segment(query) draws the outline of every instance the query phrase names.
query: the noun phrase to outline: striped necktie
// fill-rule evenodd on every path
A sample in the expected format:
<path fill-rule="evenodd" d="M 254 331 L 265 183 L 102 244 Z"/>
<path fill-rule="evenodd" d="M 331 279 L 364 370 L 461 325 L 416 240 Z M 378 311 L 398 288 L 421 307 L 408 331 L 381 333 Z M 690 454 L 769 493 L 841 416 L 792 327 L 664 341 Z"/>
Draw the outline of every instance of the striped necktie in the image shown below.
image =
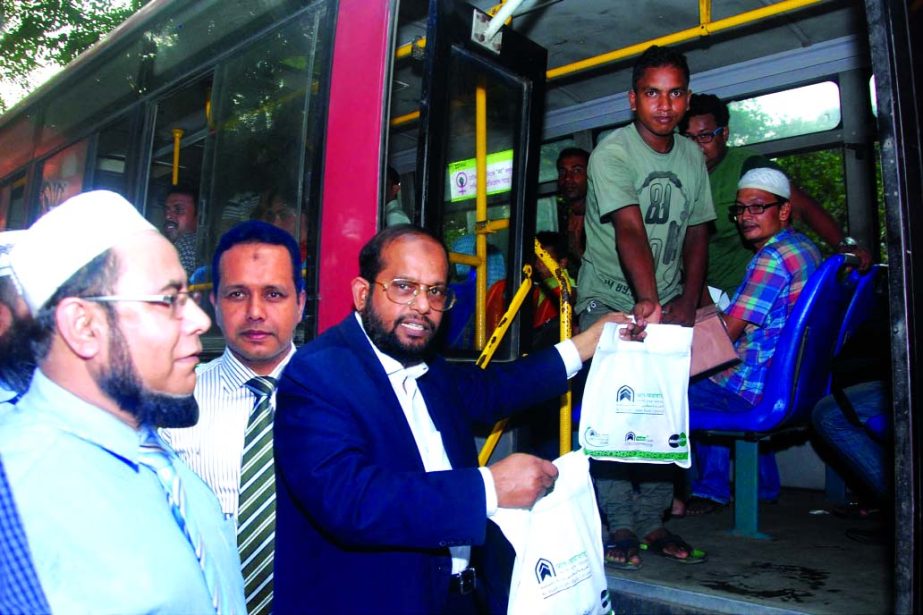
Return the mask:
<path fill-rule="evenodd" d="M 273 591 L 273 563 L 275 524 L 275 491 L 272 430 L 273 426 L 272 394 L 277 383 L 276 379 L 268 377 L 255 377 L 244 384 L 254 395 L 256 399 L 246 429 L 241 468 L 238 516 L 238 541 L 248 612 L 252 615 L 271 612 Z"/>
<path fill-rule="evenodd" d="M 153 471 L 159 480 L 164 490 L 175 520 L 192 547 L 203 573 L 216 612 L 221 613 L 222 604 L 229 604 L 226 600 L 222 600 L 220 584 L 217 571 L 210 554 L 206 553 L 204 541 L 201 534 L 191 518 L 187 516 L 185 491 L 173 462 L 175 454 L 165 446 L 155 431 L 147 426 L 141 426 L 141 439 L 138 463 Z"/>

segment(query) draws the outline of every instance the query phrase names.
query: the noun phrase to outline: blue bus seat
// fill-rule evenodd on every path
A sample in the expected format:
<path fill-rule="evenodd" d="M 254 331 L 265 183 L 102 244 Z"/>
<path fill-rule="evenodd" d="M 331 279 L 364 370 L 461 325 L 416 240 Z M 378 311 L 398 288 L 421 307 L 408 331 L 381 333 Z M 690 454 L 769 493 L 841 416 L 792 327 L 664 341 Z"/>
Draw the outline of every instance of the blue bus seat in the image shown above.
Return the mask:
<path fill-rule="evenodd" d="M 832 359 L 846 310 L 858 281 L 846 271 L 845 260 L 842 255 L 833 255 L 825 260 L 809 278 L 794 306 L 780 338 L 767 373 L 763 396 L 760 402 L 747 412 L 727 413 L 699 407 L 690 408 L 690 431 L 701 431 L 735 439 L 735 534 L 753 537 L 765 537 L 758 532 L 757 486 L 758 468 L 758 441 L 783 430 L 809 425 L 811 410 L 828 391 Z"/>
<path fill-rule="evenodd" d="M 850 275 L 855 281 L 855 291 L 846 311 L 836 345 L 834 356 L 838 354 L 847 341 L 861 325 L 872 318 L 881 306 L 876 290 L 878 279 L 883 270 L 883 265 L 875 264 L 864 274 L 854 269 Z"/>
<path fill-rule="evenodd" d="M 843 347 L 861 325 L 876 316 L 878 312 L 882 307 L 881 300 L 877 293 L 878 280 L 883 271 L 883 265 L 875 264 L 864 274 L 855 269 L 849 274 L 855 279 L 856 287 L 852 298 L 847 308 L 839 334 L 835 350 L 833 355 L 837 357 Z M 828 464 L 825 469 L 825 494 L 828 501 L 839 503 L 844 503 L 848 500 L 846 481 Z M 880 435 L 873 429 L 868 429 L 873 436 L 880 440 Z M 832 387 L 832 376 L 830 382 Z"/>
<path fill-rule="evenodd" d="M 881 443 L 885 442 L 888 438 L 890 434 L 890 418 L 888 414 L 883 413 L 871 417 L 866 421 L 865 426 L 866 429 L 875 440 Z"/>
<path fill-rule="evenodd" d="M 444 317 L 446 333 L 445 340 L 449 348 L 459 350 L 469 350 L 473 348 L 474 334 L 474 319 L 476 296 L 476 272 L 474 267 L 469 267 L 466 277 L 461 282 L 453 282 L 449 284 L 456 296 L 456 302 L 452 309 L 446 312 Z"/>

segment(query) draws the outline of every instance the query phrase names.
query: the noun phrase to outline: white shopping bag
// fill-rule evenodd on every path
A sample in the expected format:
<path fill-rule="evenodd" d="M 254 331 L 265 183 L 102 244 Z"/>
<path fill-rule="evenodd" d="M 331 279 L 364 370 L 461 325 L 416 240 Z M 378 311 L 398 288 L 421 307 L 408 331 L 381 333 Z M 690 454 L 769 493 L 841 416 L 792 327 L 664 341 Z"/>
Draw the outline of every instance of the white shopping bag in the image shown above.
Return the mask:
<path fill-rule="evenodd" d="M 519 509 L 501 509 L 492 517 L 516 551 L 508 609 L 508 615 L 565 615 L 572 614 L 605 615 L 613 612 L 606 581 L 601 537 L 601 524 L 589 470 L 589 460 L 581 451 L 566 454 L 554 461 L 560 473 L 551 492 L 538 500 L 531 510 Z"/>
<path fill-rule="evenodd" d="M 579 442 L 589 456 L 599 459 L 629 462 L 658 463 L 673 463 L 684 468 L 690 467 L 690 455 L 688 405 L 688 386 L 693 328 L 676 325 L 647 325 L 647 338 L 642 342 L 620 339 L 618 324 L 607 323 L 600 338 L 584 391 L 579 429 Z"/>

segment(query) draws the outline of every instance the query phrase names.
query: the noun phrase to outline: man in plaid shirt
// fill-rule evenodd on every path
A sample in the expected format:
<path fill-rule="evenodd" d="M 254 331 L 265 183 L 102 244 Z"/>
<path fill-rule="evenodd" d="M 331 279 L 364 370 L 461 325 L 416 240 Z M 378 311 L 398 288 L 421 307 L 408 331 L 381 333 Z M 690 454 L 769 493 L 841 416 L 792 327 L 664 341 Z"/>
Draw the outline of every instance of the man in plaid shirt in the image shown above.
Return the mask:
<path fill-rule="evenodd" d="M 819 250 L 806 236 L 790 228 L 791 214 L 791 189 L 787 177 L 775 168 L 756 168 L 746 173 L 739 182 L 736 202 L 729 210 L 744 240 L 754 247 L 756 253 L 747 268 L 743 282 L 739 286 L 723 316 L 730 337 L 735 343 L 740 362 L 710 377 L 691 384 L 689 388 L 689 408 L 706 407 L 733 412 L 745 411 L 760 401 L 769 364 L 787 319 L 805 283 L 821 261 Z M 692 497 L 686 504 L 686 515 L 700 515 L 722 508 L 730 499 L 729 446 L 697 443 L 694 457 L 697 477 L 692 482 Z M 760 456 L 759 494 L 763 501 L 778 499 L 780 484 L 774 456 L 769 453 Z"/>

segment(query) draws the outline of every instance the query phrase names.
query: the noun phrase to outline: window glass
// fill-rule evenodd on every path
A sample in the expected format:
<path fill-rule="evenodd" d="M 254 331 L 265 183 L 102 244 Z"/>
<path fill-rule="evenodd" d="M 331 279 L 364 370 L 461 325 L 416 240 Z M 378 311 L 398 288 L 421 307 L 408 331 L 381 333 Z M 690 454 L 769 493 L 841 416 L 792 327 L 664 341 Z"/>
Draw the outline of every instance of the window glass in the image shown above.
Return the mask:
<path fill-rule="evenodd" d="M 34 116 L 30 114 L 18 119 L 0 128 L 0 178 L 4 177 L 28 162 L 32 158 L 34 150 L 34 141 L 35 129 Z"/>
<path fill-rule="evenodd" d="M 566 148 L 577 146 L 573 137 L 567 138 L 543 144 L 541 148 L 540 161 L 539 182 L 556 181 L 558 176 L 556 163 L 560 151 Z"/>
<path fill-rule="evenodd" d="M 557 196 L 553 194 L 539 198 L 537 203 L 536 232 L 547 231 L 559 231 Z"/>
<path fill-rule="evenodd" d="M 126 117 L 121 120 L 103 129 L 98 136 L 94 171 L 93 176 L 93 189 L 111 190 L 129 198 L 126 174 L 126 164 L 128 160 L 128 150 L 130 141 L 131 125 L 130 117 Z"/>
<path fill-rule="evenodd" d="M 138 98 L 144 89 L 139 82 L 139 77 L 144 45 L 143 40 L 136 40 L 119 53 L 112 53 L 108 62 L 96 65 L 96 70 L 82 78 L 70 80 L 67 87 L 59 88 L 57 95 L 50 99 L 44 118 L 37 155 L 44 153 L 77 136 L 93 124 Z"/>
<path fill-rule="evenodd" d="M 325 106 L 316 96 L 327 89 L 321 85 L 330 32 L 325 26 L 325 5 L 317 4 L 220 66 L 216 73 L 209 121 L 205 164 L 211 179 L 202 192 L 208 195 L 204 229 L 200 229 L 200 241 L 207 264 L 221 235 L 238 222 L 254 218 L 265 220 L 289 231 L 298 241 L 307 270 L 308 295 L 312 297 L 315 269 L 314 249 L 319 211 L 308 199 L 319 191 L 315 183 L 321 179 L 313 174 L 322 152 L 322 116 Z"/>
<path fill-rule="evenodd" d="M 834 218 L 842 229 L 848 228 L 843 154 L 841 149 L 828 149 L 810 153 L 787 155 L 774 159 L 790 177 L 793 183 L 819 202 Z M 802 221 L 796 221 L 795 227 L 810 237 L 825 256 L 832 254 L 835 248 L 827 244 Z"/>
<path fill-rule="evenodd" d="M 39 215 L 46 213 L 68 199 L 83 191 L 87 151 L 89 140 L 85 140 L 68 147 L 45 160 L 42 165 L 42 178 L 39 195 Z"/>
<path fill-rule="evenodd" d="M 797 136 L 836 128 L 840 123 L 839 88 L 834 82 L 825 82 L 730 103 L 730 144 L 736 146 Z"/>
<path fill-rule="evenodd" d="M 151 164 L 149 169 L 147 193 L 144 210 L 146 217 L 176 245 L 184 268 L 191 279 L 195 279 L 196 272 L 207 263 L 201 248 L 203 239 L 200 224 L 204 202 L 201 186 L 205 151 L 209 126 L 207 118 L 212 86 L 211 77 L 187 85 L 158 102 L 152 142 Z M 182 190 L 183 196 L 174 196 L 170 203 L 175 213 L 178 206 L 171 203 L 176 199 L 183 199 L 180 218 L 167 219 L 165 205 L 170 190 Z"/>
<path fill-rule="evenodd" d="M 0 187 L 0 230 L 13 230 L 24 229 L 28 227 L 28 214 L 24 199 L 25 187 L 25 176 L 21 175 Z"/>
<path fill-rule="evenodd" d="M 872 112 L 874 117 L 878 117 L 877 99 L 876 84 L 875 77 L 876 76 L 872 75 L 869 81 L 869 92 Z"/>
<path fill-rule="evenodd" d="M 152 86 L 168 82 L 190 66 L 206 61 L 217 50 L 228 49 L 274 23 L 279 23 L 303 7 L 303 0 L 209 0 L 185 3 L 175 3 L 178 9 L 164 21 L 157 30 L 147 33 L 153 50 Z"/>

